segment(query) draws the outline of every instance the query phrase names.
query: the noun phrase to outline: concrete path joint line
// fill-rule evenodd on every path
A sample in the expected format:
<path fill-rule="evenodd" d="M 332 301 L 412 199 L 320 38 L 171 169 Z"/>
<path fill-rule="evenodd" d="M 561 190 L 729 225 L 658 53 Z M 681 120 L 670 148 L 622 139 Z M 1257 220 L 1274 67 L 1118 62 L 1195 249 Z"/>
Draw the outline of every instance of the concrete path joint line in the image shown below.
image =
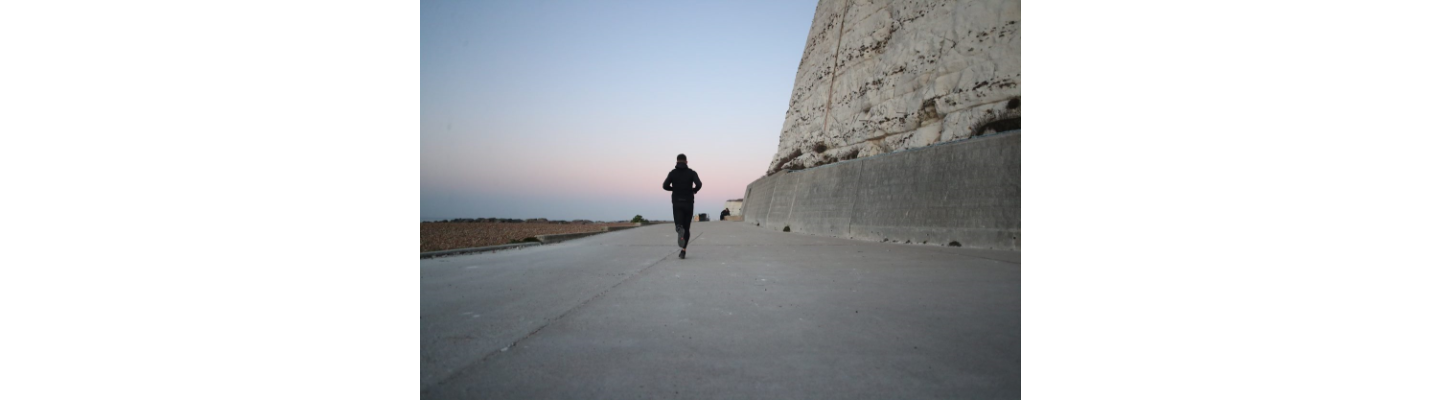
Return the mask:
<path fill-rule="evenodd" d="M 521 342 L 535 335 L 547 327 L 552 323 L 561 320 L 576 310 L 581 308 L 615 288 L 637 277 L 641 276 L 675 252 L 671 252 L 647 266 L 640 271 L 615 284 L 564 312 L 559 316 L 548 320 L 539 327 L 513 342 L 503 349 L 513 349 Z M 456 369 L 448 376 L 436 382 L 433 386 L 444 386 L 463 372 L 471 370 L 502 350 L 497 349 L 490 352 L 477 361 Z M 703 236 L 704 232 L 699 232 L 691 242 Z"/>
<path fill-rule="evenodd" d="M 1021 259 L 1018 251 L 872 242 L 806 234 L 784 233 L 743 223 L 707 222 L 694 224 L 695 257 L 678 260 L 672 225 L 631 230 L 537 251 L 461 256 L 451 259 L 421 260 L 421 395 L 422 399 L 647 398 L 1020 398 Z"/>

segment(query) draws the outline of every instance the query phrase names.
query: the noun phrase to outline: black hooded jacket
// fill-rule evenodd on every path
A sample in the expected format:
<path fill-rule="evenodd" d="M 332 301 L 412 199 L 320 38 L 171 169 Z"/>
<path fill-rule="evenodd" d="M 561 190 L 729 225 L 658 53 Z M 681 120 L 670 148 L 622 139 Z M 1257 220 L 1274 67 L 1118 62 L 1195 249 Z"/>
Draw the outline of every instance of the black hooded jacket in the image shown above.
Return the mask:
<path fill-rule="evenodd" d="M 673 203 L 694 203 L 694 198 L 693 194 L 701 190 L 702 184 L 696 171 L 689 169 L 687 165 L 683 163 L 677 163 L 676 167 L 669 173 L 663 184 L 663 189 L 672 192 L 671 199 Z M 690 189 L 693 182 L 693 190 Z"/>

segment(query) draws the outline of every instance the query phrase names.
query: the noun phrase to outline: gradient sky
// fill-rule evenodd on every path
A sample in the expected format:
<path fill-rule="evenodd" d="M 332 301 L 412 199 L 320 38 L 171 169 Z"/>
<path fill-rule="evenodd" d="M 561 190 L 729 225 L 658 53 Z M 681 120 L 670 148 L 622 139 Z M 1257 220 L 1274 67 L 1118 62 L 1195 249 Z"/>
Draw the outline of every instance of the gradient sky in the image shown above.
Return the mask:
<path fill-rule="evenodd" d="M 726 199 L 743 197 L 745 186 L 763 175 L 777 147 L 794 80 L 817 1 L 424 1 L 421 8 L 421 220 L 480 217 L 621 220 L 639 214 L 651 219 L 671 220 L 669 193 L 660 188 L 678 153 L 685 153 L 705 184 L 696 199 L 696 213 L 718 214 Z"/>

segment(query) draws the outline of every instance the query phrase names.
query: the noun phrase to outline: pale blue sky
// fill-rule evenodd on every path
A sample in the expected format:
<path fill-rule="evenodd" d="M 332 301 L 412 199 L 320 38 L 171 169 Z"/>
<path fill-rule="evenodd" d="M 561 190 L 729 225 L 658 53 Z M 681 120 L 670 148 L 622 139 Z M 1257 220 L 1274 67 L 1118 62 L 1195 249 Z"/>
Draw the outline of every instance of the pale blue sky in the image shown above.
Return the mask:
<path fill-rule="evenodd" d="M 659 188 L 677 153 L 685 152 L 706 185 L 697 196 L 696 212 L 719 213 L 724 199 L 743 197 L 745 185 L 762 176 L 776 149 L 795 76 L 817 1 L 500 1 L 458 2 L 425 0 L 421 5 L 421 219 L 426 220 L 465 217 L 486 217 L 617 220 L 640 214 L 652 219 L 670 219 L 669 193 Z"/>

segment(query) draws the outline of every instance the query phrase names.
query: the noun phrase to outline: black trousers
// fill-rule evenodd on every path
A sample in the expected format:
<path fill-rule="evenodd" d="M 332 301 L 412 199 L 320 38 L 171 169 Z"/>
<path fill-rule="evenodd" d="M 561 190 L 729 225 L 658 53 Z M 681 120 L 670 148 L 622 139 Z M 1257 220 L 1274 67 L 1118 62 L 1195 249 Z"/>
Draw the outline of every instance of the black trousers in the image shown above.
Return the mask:
<path fill-rule="evenodd" d="M 690 236 L 690 228 L 693 216 L 694 203 L 672 203 L 674 219 L 677 232 L 682 228 L 684 229 L 684 237 L 688 243 Z"/>

